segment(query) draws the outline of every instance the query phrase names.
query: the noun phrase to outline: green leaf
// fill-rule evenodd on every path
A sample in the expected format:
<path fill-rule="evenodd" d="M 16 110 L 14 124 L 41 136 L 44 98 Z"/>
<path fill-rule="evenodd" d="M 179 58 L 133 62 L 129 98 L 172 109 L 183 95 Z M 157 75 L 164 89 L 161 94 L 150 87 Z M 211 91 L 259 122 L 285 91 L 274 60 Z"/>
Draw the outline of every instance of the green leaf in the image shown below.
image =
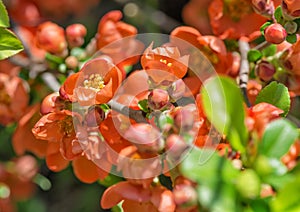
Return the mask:
<path fill-rule="evenodd" d="M 111 174 L 110 174 L 102 180 L 97 181 L 100 182 L 98 183 L 106 187 L 109 187 L 115 184 L 124 180 L 124 179 L 118 176 Z"/>
<path fill-rule="evenodd" d="M 258 148 L 260 153 L 268 157 L 280 159 L 283 155 L 287 153 L 291 146 L 295 141 L 298 137 L 298 133 L 297 128 L 288 121 L 284 119 L 278 119 L 268 124 L 264 133 L 262 140 L 259 144 Z"/>
<path fill-rule="evenodd" d="M 258 50 L 253 49 L 249 51 L 247 57 L 249 62 L 255 62 L 262 58 L 263 54 L 262 56 L 262 53 Z"/>
<path fill-rule="evenodd" d="M 300 199 L 300 178 L 299 173 L 295 178 L 288 183 L 280 190 L 278 192 L 271 204 L 272 211 L 277 212 L 287 211 L 290 212 L 299 212 L 300 210 L 300 203 L 299 205 Z"/>
<path fill-rule="evenodd" d="M 9 27 L 10 23 L 9 25 L 9 19 L 7 11 L 2 1 L 3 0 L 0 0 L 0 27 Z"/>
<path fill-rule="evenodd" d="M 290 107 L 290 98 L 288 90 L 288 88 L 282 84 L 274 81 L 261 90 L 256 99 L 256 104 L 263 102 L 265 102 L 273 105 L 283 110 L 284 112 L 283 116 L 286 116 L 289 111 Z"/>
<path fill-rule="evenodd" d="M 187 156 L 180 165 L 179 168 L 182 174 L 186 177 L 201 184 L 213 184 L 220 181 L 228 183 L 234 182 L 235 177 L 236 179 L 239 173 L 238 170 L 234 168 L 231 162 L 227 159 L 218 155 L 215 151 L 208 149 L 199 149 L 195 147 Z"/>
<path fill-rule="evenodd" d="M 48 53 L 46 53 L 46 57 L 45 55 L 47 61 L 52 62 L 50 63 L 55 63 L 57 65 L 64 63 L 64 59 L 55 55 Z"/>
<path fill-rule="evenodd" d="M 138 107 L 144 112 L 148 113 L 149 111 L 148 104 L 148 100 L 146 99 L 142 100 L 141 99 L 138 103 Z"/>
<path fill-rule="evenodd" d="M 297 41 L 297 35 L 295 34 L 290 34 L 292 35 L 288 35 L 286 38 L 286 41 L 292 44 L 296 43 Z"/>
<path fill-rule="evenodd" d="M 271 22 L 268 22 L 264 23 L 260 28 L 260 32 L 261 30 L 262 35 L 264 35 L 264 31 L 268 26 L 272 24 Z"/>
<path fill-rule="evenodd" d="M 7 29 L 0 27 L 0 60 L 7 58 L 18 53 L 23 50 L 23 47 L 21 42 L 12 32 Z"/>
<path fill-rule="evenodd" d="M 274 16 L 277 22 L 280 23 L 283 21 L 282 10 L 281 6 L 278 6 L 275 11 L 274 14 Z"/>
<path fill-rule="evenodd" d="M 232 79 L 225 77 L 215 77 L 206 81 L 203 86 L 201 91 L 203 102 L 204 109 L 205 113 L 210 121 L 216 128 L 219 132 L 225 134 L 227 138 L 233 147 L 237 150 L 243 153 L 245 150 L 248 134 L 245 124 L 245 114 L 243 102 L 243 98 L 239 89 L 236 84 Z"/>
<path fill-rule="evenodd" d="M 263 56 L 267 57 L 275 55 L 275 54 L 277 50 L 277 48 L 275 44 L 271 44 L 271 45 L 263 49 L 262 52 Z"/>

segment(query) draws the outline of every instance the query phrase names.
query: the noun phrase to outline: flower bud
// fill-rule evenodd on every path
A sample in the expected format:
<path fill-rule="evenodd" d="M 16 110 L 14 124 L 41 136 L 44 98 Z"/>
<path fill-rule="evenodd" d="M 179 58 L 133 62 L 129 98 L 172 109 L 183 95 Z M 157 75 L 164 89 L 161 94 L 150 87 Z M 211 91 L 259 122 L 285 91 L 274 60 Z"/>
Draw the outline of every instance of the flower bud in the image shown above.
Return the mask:
<path fill-rule="evenodd" d="M 297 32 L 298 26 L 296 22 L 292 21 L 289 21 L 285 23 L 284 28 L 285 28 L 287 33 L 289 34 L 293 34 Z"/>
<path fill-rule="evenodd" d="M 192 128 L 194 124 L 194 113 L 190 110 L 187 108 L 184 107 L 179 109 L 175 112 L 174 117 L 175 125 L 181 130 L 187 131 L 191 129 L 193 129 Z"/>
<path fill-rule="evenodd" d="M 164 148 L 164 142 L 159 131 L 151 125 L 150 124 L 142 123 L 136 123 L 138 124 L 131 125 L 127 131 L 125 132 L 124 137 L 135 145 L 140 150 L 138 151 L 145 152 L 154 153 L 161 152 Z"/>
<path fill-rule="evenodd" d="M 68 56 L 65 60 L 65 65 L 66 63 L 67 67 L 73 70 L 77 68 L 79 63 L 77 58 L 74 56 Z"/>
<path fill-rule="evenodd" d="M 88 127 L 95 127 L 99 126 L 99 124 L 103 121 L 105 117 L 105 113 L 101 107 L 97 106 L 93 106 L 89 108 L 88 112 L 85 117 L 86 122 Z"/>
<path fill-rule="evenodd" d="M 167 151 L 168 156 L 172 159 L 178 160 L 183 153 L 188 147 L 181 136 L 174 134 L 173 134 L 169 136 L 168 137 L 166 141 L 166 147 L 165 147 L 168 152 Z"/>
<path fill-rule="evenodd" d="M 84 37 L 86 36 L 87 32 L 86 27 L 84 25 L 80 24 L 71 24 L 73 25 L 69 25 L 66 29 L 66 34 L 67 40 L 70 46 L 73 47 L 80 47 L 84 42 Z"/>
<path fill-rule="evenodd" d="M 269 82 L 271 80 L 272 80 L 274 73 L 275 75 L 276 69 L 271 63 L 270 63 L 266 61 L 262 61 L 258 64 L 257 64 L 256 68 L 256 72 L 259 77 L 262 81 Z"/>
<path fill-rule="evenodd" d="M 173 100 L 177 100 L 181 98 L 182 98 L 185 93 L 186 87 L 184 81 L 181 79 L 179 79 L 172 83 L 171 87 L 168 90 L 170 96 Z"/>
<path fill-rule="evenodd" d="M 38 47 L 43 49 L 51 53 L 55 54 L 59 54 L 63 53 L 66 49 L 67 47 L 67 43 L 65 39 L 64 30 L 64 29 L 60 27 L 56 24 L 51 22 L 46 22 L 40 25 L 39 25 L 37 30 L 36 37 L 36 43 Z"/>
<path fill-rule="evenodd" d="M 190 185 L 182 184 L 180 185 L 176 185 L 174 189 L 173 190 L 174 200 L 176 204 L 176 205 L 188 207 L 189 206 L 193 206 L 197 204 L 197 192 L 196 192 L 194 187 Z"/>
<path fill-rule="evenodd" d="M 267 41 L 274 44 L 279 44 L 283 42 L 286 38 L 287 34 L 286 30 L 283 28 L 281 24 L 275 23 L 273 24 L 272 24 L 266 28 L 264 34 L 265 32 L 265 37 L 266 41 Z"/>
<path fill-rule="evenodd" d="M 274 12 L 274 5 L 273 1 L 267 0 L 252 0 L 252 5 L 255 12 L 261 15 L 266 17 L 271 18 L 271 17 Z"/>
<path fill-rule="evenodd" d="M 159 110 L 163 109 L 168 105 L 169 101 L 169 95 L 167 91 L 160 89 L 155 89 L 151 91 L 148 97 L 148 103 L 150 108 L 154 110 Z"/>

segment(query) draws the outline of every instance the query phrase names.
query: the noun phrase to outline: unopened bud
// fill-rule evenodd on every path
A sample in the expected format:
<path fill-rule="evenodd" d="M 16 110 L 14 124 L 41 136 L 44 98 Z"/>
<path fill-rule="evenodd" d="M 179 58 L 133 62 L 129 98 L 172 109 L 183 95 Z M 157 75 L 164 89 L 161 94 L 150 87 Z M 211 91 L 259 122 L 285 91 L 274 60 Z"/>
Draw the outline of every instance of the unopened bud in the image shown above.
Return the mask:
<path fill-rule="evenodd" d="M 124 137 L 131 142 L 142 152 L 156 153 L 161 152 L 164 148 L 164 141 L 161 136 L 160 132 L 155 128 L 152 125 L 144 123 L 136 123 L 138 124 L 131 125 L 127 131 L 125 132 Z"/>
<path fill-rule="evenodd" d="M 38 47 L 43 49 L 51 53 L 56 54 L 61 54 L 65 51 L 67 47 L 67 43 L 65 39 L 64 31 L 65 30 L 56 24 L 51 22 L 46 22 L 38 26 L 36 36 L 36 43 Z"/>
<path fill-rule="evenodd" d="M 77 58 L 74 56 L 68 56 L 65 60 L 65 64 L 66 64 L 68 68 L 73 70 L 77 68 L 79 63 Z"/>
<path fill-rule="evenodd" d="M 275 23 L 273 24 L 272 24 L 266 28 L 264 34 L 265 32 L 265 37 L 266 41 L 267 41 L 274 44 L 279 44 L 285 41 L 287 34 L 286 30 L 283 28 L 281 24 Z"/>
<path fill-rule="evenodd" d="M 84 25 L 80 24 L 72 24 L 66 28 L 66 34 L 67 40 L 70 46 L 73 47 L 80 47 L 84 42 L 84 37 L 86 36 L 87 32 L 86 27 Z"/>
<path fill-rule="evenodd" d="M 176 134 L 169 135 L 166 141 L 166 148 L 165 146 L 168 155 L 171 159 L 175 159 L 176 160 L 180 159 L 180 157 L 188 147 L 186 143 L 184 141 L 182 137 Z"/>
<path fill-rule="evenodd" d="M 285 23 L 284 28 L 285 28 L 287 33 L 289 34 L 293 34 L 297 32 L 298 26 L 296 22 L 292 21 L 289 21 Z"/>
<path fill-rule="evenodd" d="M 179 109 L 175 112 L 174 117 L 175 125 L 181 130 L 187 131 L 191 129 L 193 129 L 192 128 L 194 124 L 194 113 L 190 110 L 187 108 L 184 107 Z"/>
<path fill-rule="evenodd" d="M 148 97 L 148 104 L 151 109 L 155 110 L 159 110 L 163 109 L 168 105 L 169 101 L 169 95 L 167 91 L 160 89 L 155 89 L 151 91 Z"/>
<path fill-rule="evenodd" d="M 193 206 L 197 204 L 197 193 L 194 187 L 190 185 L 187 185 L 183 184 L 181 185 L 177 185 L 173 190 L 174 200 L 176 204 L 176 205 L 181 206 L 187 207 L 189 206 Z"/>
<path fill-rule="evenodd" d="M 256 68 L 256 72 L 259 77 L 262 81 L 268 82 L 272 80 L 274 73 L 275 75 L 276 69 L 271 63 L 270 63 L 266 61 L 262 61 L 258 64 L 257 64 Z"/>

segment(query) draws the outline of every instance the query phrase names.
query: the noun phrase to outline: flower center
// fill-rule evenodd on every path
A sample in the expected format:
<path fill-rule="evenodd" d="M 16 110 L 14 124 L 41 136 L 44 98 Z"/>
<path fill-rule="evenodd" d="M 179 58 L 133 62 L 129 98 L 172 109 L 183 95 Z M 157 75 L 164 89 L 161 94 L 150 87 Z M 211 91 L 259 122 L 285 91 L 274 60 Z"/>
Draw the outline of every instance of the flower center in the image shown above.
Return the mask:
<path fill-rule="evenodd" d="M 233 21 L 237 22 L 246 15 L 252 13 L 253 11 L 253 9 L 250 2 L 247 0 L 224 0 L 224 7 L 225 13 L 229 15 Z"/>
<path fill-rule="evenodd" d="M 5 105 L 9 105 L 11 103 L 11 99 L 7 92 L 6 92 L 5 88 L 3 84 L 0 84 L 0 103 Z"/>
<path fill-rule="evenodd" d="M 88 79 L 84 80 L 83 84 L 85 88 L 88 88 L 93 89 L 97 91 L 99 91 L 105 87 L 104 81 L 102 77 L 101 78 L 100 74 L 93 74 L 91 75 L 90 75 Z"/>
<path fill-rule="evenodd" d="M 59 125 L 62 132 L 68 137 L 70 137 L 72 134 L 74 130 L 73 121 L 72 117 L 71 116 L 67 116 L 66 118 L 59 122 Z"/>
<path fill-rule="evenodd" d="M 173 66 L 171 65 L 173 64 L 167 61 L 168 60 L 160 59 L 160 62 L 165 64 L 169 67 Z"/>

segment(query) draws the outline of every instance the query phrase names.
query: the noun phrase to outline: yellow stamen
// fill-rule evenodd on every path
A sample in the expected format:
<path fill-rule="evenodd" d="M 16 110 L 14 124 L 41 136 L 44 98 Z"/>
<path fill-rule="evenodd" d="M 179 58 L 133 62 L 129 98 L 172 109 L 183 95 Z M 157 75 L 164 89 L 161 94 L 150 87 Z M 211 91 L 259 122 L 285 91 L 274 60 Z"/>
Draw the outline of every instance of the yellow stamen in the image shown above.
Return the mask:
<path fill-rule="evenodd" d="M 96 89 L 94 90 L 99 91 L 105 87 L 104 81 L 102 77 L 101 78 L 100 74 L 94 74 L 90 75 L 88 79 L 84 80 L 83 84 L 85 88 Z"/>

